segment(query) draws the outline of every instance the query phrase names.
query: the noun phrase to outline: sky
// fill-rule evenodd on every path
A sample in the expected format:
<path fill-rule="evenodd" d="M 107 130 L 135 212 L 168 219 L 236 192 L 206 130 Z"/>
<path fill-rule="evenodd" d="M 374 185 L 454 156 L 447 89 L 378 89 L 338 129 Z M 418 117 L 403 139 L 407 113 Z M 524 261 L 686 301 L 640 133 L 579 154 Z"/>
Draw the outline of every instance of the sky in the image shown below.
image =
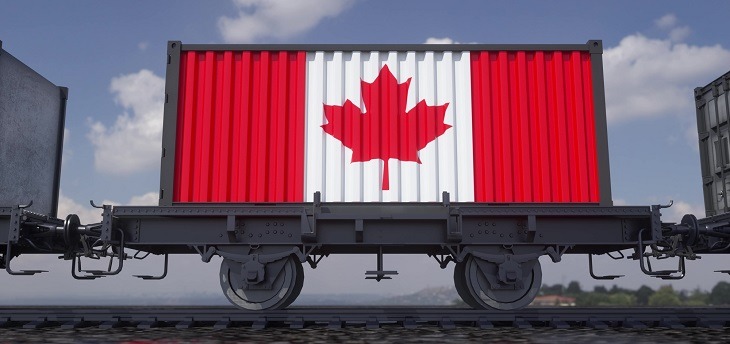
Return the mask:
<path fill-rule="evenodd" d="M 69 87 L 59 214 L 78 213 L 84 222 L 98 222 L 99 214 L 87 205 L 89 200 L 120 205 L 156 205 L 157 198 L 164 89 L 166 41 L 174 40 L 192 43 L 583 43 L 590 39 L 603 39 L 612 192 L 615 204 L 645 205 L 674 202 L 674 206 L 664 211 L 664 221 L 676 221 L 685 213 L 704 215 L 692 89 L 704 85 L 730 70 L 730 36 L 725 29 L 730 2 L 710 1 L 699 5 L 684 1 L 464 1 L 286 0 L 149 1 L 37 1 L 8 2 L 0 3 L 0 38 L 3 48 L 57 85 Z M 217 277 L 219 260 L 205 265 L 196 255 L 172 257 L 169 278 L 154 282 L 136 280 L 130 275 L 157 271 L 161 265 L 135 261 L 125 265 L 123 276 L 93 281 L 74 281 L 68 273 L 69 263 L 52 257 L 24 256 L 13 262 L 20 268 L 50 267 L 53 272 L 33 277 L 12 277 L 0 273 L 1 300 L 37 293 L 65 296 L 92 295 L 182 295 L 220 292 Z M 378 283 L 364 279 L 364 271 L 374 268 L 375 256 L 329 257 L 316 271 L 306 267 L 304 293 L 370 292 L 392 294 L 411 292 L 429 286 L 452 285 L 452 269 L 440 270 L 432 259 L 419 256 L 385 256 L 386 268 L 402 272 L 394 280 Z M 615 261 L 599 256 L 599 273 L 626 273 L 627 277 L 606 283 L 589 279 L 586 256 L 568 256 L 559 264 L 543 261 L 543 283 L 554 284 L 578 280 L 586 289 L 596 285 L 635 287 L 645 284 L 656 287 L 667 282 L 643 276 L 635 261 Z M 728 268 L 721 257 L 707 257 L 689 264 L 688 277 L 673 284 L 677 289 L 710 288 L 726 276 L 711 271 Z"/>

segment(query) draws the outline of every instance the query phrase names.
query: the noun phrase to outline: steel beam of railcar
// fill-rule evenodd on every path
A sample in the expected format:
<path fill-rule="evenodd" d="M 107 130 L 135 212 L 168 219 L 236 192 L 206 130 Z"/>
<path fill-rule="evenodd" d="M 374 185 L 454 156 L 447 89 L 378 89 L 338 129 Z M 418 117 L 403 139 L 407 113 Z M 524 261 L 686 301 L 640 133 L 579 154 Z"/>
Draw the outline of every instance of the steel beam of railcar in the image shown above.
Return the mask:
<path fill-rule="evenodd" d="M 388 251 L 416 252 L 444 245 L 553 245 L 598 246 L 629 248 L 636 245 L 638 232 L 642 228 L 652 229 L 660 225 L 658 212 L 649 207 L 575 207 L 482 206 L 454 203 L 448 206 L 439 203 L 425 204 L 355 204 L 339 203 L 329 204 L 301 203 L 281 205 L 213 205 L 158 207 L 114 207 L 110 209 L 113 220 L 109 225 L 123 230 L 130 246 L 164 246 L 169 247 L 195 245 L 280 245 L 310 243 L 347 248 L 342 252 L 351 252 L 357 245 L 365 248 L 386 245 L 416 245 L 408 248 L 391 247 Z M 643 238 L 648 244 L 657 237 Z"/>
<path fill-rule="evenodd" d="M 12 207 L 0 207 L 0 244 L 7 243 L 8 235 L 10 229 L 11 219 L 11 215 Z"/>

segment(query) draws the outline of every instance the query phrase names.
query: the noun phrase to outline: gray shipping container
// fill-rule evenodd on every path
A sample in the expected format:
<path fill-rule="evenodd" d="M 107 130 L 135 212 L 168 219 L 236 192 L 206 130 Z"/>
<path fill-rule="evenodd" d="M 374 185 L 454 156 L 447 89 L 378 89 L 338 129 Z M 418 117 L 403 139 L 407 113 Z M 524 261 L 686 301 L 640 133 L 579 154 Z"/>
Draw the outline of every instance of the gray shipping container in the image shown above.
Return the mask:
<path fill-rule="evenodd" d="M 695 95 L 700 157 L 701 161 L 702 178 L 706 216 L 712 216 L 727 213 L 730 208 L 730 203 L 728 199 L 730 191 L 730 126 L 728 119 L 730 112 L 730 71 L 704 87 L 695 88 Z"/>
<path fill-rule="evenodd" d="M 28 210 L 42 214 L 55 216 L 57 211 L 62 148 L 67 94 L 67 88 L 55 85 L 3 49 L 0 40 L 0 207 L 9 207 L 34 202 Z"/>

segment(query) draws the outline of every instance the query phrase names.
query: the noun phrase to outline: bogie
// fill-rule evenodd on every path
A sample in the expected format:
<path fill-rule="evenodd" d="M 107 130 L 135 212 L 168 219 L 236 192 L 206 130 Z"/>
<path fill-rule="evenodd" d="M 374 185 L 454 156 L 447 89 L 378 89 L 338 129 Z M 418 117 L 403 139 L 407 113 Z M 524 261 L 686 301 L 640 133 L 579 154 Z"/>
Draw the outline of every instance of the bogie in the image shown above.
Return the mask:
<path fill-rule="evenodd" d="M 506 276 L 500 276 L 499 265 L 484 261 L 471 255 L 462 263 L 463 267 L 458 271 L 462 274 L 463 291 L 466 295 L 465 302 L 475 308 L 482 308 L 502 310 L 510 310 L 519 309 L 527 306 L 533 301 L 540 289 L 542 278 L 541 266 L 538 260 L 529 261 L 521 264 L 522 276 L 511 276 L 515 281 L 511 284 L 504 284 L 501 280 Z M 455 282 L 457 278 L 455 269 Z"/>
<path fill-rule="evenodd" d="M 293 255 L 279 261 L 268 264 L 263 268 L 263 276 L 253 277 L 249 274 L 245 276 L 246 270 L 243 263 L 228 259 L 223 259 L 220 270 L 220 282 L 224 295 L 233 305 L 246 310 L 255 310 L 278 309 L 284 308 L 291 304 L 298 296 L 303 286 L 304 275 L 302 265 Z"/>

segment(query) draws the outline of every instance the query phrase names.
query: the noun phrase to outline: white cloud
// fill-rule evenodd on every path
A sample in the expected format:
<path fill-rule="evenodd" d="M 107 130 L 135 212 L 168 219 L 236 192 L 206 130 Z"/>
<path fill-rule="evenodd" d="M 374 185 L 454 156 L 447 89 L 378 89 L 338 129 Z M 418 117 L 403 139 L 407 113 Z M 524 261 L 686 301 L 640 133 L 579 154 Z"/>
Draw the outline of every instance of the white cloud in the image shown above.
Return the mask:
<path fill-rule="evenodd" d="M 681 201 L 675 201 L 673 205 L 669 208 L 662 211 L 662 220 L 664 221 L 679 222 L 685 214 L 692 214 L 699 218 L 705 218 L 705 209 L 703 205 L 691 204 L 687 202 Z"/>
<path fill-rule="evenodd" d="M 668 35 L 669 39 L 673 42 L 679 42 L 683 41 L 691 34 L 691 30 L 689 26 L 684 26 L 678 27 L 678 19 L 675 14 L 671 13 L 665 15 L 659 19 L 655 20 L 656 27 L 664 31 L 668 31 Z"/>
<path fill-rule="evenodd" d="M 232 0 L 238 11 L 238 15 L 234 17 L 222 16 L 218 21 L 218 29 L 226 42 L 249 43 L 265 37 L 286 38 L 302 33 L 312 28 L 325 18 L 337 16 L 353 4 L 355 0 L 300 0 L 296 1 L 284 0 Z"/>
<path fill-rule="evenodd" d="M 94 208 L 88 202 L 84 203 L 80 203 L 68 197 L 61 191 L 59 196 L 58 213 L 59 217 L 64 218 L 70 214 L 78 214 L 82 224 L 94 223 L 101 221 L 102 210 Z M 127 202 L 123 205 L 135 206 L 152 205 L 158 205 L 158 192 L 150 192 L 145 194 L 137 196 L 134 196 Z M 122 205 L 122 203 L 110 200 L 103 200 L 99 203 L 95 201 L 98 205 L 106 204 L 107 205 Z"/>
<path fill-rule="evenodd" d="M 452 39 L 448 37 L 439 38 L 433 37 L 428 37 L 425 43 L 428 44 L 457 44 L 460 42 L 456 42 Z"/>
<path fill-rule="evenodd" d="M 149 46 L 149 43 L 145 41 L 141 42 L 139 42 L 137 46 L 140 51 L 146 51 Z"/>
<path fill-rule="evenodd" d="M 676 42 L 680 42 L 685 40 L 691 33 L 691 29 L 687 26 L 683 26 L 681 27 L 673 28 L 669 33 L 669 37 L 671 41 Z"/>
<path fill-rule="evenodd" d="M 102 210 L 91 207 L 89 203 L 81 204 L 66 196 L 60 191 L 57 216 L 64 218 L 70 214 L 75 214 L 79 216 L 81 223 L 85 224 L 97 222 L 101 221 Z"/>
<path fill-rule="evenodd" d="M 604 53 L 604 67 L 608 120 L 613 123 L 641 118 L 665 116 L 694 117 L 693 91 L 694 87 L 705 84 L 730 67 L 730 51 L 719 45 L 701 46 L 678 43 L 673 39 L 653 39 L 637 33 L 623 38 L 618 46 L 607 49 Z"/>
<path fill-rule="evenodd" d="M 655 19 L 655 24 L 658 28 L 663 29 L 670 29 L 676 26 L 678 21 L 678 19 L 675 14 L 671 13 L 669 13 L 660 18 L 656 20 Z"/>
<path fill-rule="evenodd" d="M 144 69 L 139 72 L 112 78 L 110 90 L 114 95 L 115 101 L 124 108 L 125 112 L 118 116 L 114 124 L 108 128 L 100 122 L 93 122 L 88 136 L 94 147 L 95 167 L 99 171 L 111 174 L 121 175 L 128 174 L 158 166 L 160 157 L 163 116 L 164 86 L 164 78 L 158 76 L 148 70 Z"/>
<path fill-rule="evenodd" d="M 699 150 L 699 145 L 698 141 L 699 139 L 698 135 L 698 131 L 696 123 L 693 125 L 687 125 L 684 129 L 684 134 L 686 141 L 694 150 L 698 152 Z"/>
<path fill-rule="evenodd" d="M 64 128 L 62 153 L 61 162 L 62 166 L 64 166 L 65 165 L 67 160 L 71 158 L 73 155 L 73 151 L 69 148 L 68 147 L 67 143 L 70 136 L 71 132 L 68 128 Z"/>
<path fill-rule="evenodd" d="M 471 42 L 465 43 L 457 41 L 449 37 L 445 37 L 441 38 L 437 37 L 430 37 L 426 39 L 425 44 L 478 44 L 478 42 Z"/>
<path fill-rule="evenodd" d="M 627 201 L 623 199 L 618 199 L 614 198 L 613 201 L 614 206 L 623 206 L 628 205 Z"/>
<path fill-rule="evenodd" d="M 132 206 L 154 206 L 158 205 L 159 201 L 159 196 L 158 192 L 150 192 L 143 195 L 137 196 L 132 197 L 128 204 Z"/>

